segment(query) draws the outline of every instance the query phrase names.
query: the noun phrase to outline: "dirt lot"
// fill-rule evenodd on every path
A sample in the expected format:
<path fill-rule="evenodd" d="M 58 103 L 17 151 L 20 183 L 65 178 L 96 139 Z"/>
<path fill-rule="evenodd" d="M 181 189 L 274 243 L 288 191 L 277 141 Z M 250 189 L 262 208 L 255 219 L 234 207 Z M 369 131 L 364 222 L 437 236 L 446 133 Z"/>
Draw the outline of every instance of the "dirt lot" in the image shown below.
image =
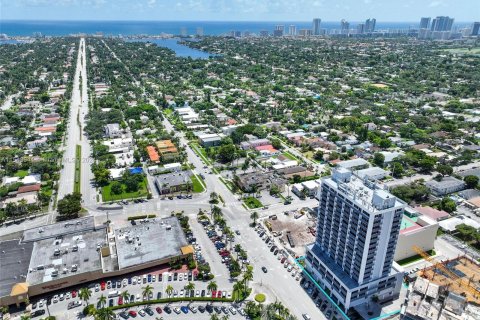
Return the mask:
<path fill-rule="evenodd" d="M 264 221 L 270 224 L 272 233 L 279 232 L 283 233 L 279 237 L 280 241 L 285 244 L 285 248 L 292 250 L 296 256 L 303 256 L 305 253 L 305 245 L 311 243 L 315 240 L 315 236 L 309 232 L 308 226 L 315 230 L 316 225 L 312 215 L 307 213 L 298 218 L 294 218 L 294 213 L 289 213 L 288 217 L 286 214 L 278 215 L 276 220 L 268 219 Z M 291 247 L 287 239 L 287 231 L 289 231 L 296 247 Z"/>
<path fill-rule="evenodd" d="M 441 286 L 447 286 L 450 282 L 449 290 L 459 294 L 466 294 L 468 300 L 472 302 L 480 303 L 480 265 L 464 257 L 450 260 L 444 264 L 450 272 L 454 274 L 456 279 L 452 282 L 452 275 L 445 274 L 441 269 L 437 269 L 433 266 L 427 269 L 425 273 L 429 280 Z M 473 287 L 477 287 L 477 292 Z"/>

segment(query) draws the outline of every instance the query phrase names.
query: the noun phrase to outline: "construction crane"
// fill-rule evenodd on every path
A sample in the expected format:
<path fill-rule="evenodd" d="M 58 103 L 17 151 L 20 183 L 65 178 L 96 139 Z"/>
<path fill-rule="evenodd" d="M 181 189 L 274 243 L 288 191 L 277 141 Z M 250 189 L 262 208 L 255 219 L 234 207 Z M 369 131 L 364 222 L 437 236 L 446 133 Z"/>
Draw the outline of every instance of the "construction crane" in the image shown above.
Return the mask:
<path fill-rule="evenodd" d="M 476 298 L 480 297 L 480 290 L 470 285 L 470 281 L 465 280 L 453 272 L 449 269 L 441 262 L 437 261 L 427 253 L 418 246 L 412 246 L 412 249 L 423 258 L 432 264 L 436 268 L 440 270 L 444 273 L 450 278 L 450 282 L 446 285 L 453 283 L 457 283 L 459 287 L 472 294 Z M 424 271 L 422 271 L 422 275 L 424 275 Z M 435 275 L 435 270 L 434 273 Z"/>

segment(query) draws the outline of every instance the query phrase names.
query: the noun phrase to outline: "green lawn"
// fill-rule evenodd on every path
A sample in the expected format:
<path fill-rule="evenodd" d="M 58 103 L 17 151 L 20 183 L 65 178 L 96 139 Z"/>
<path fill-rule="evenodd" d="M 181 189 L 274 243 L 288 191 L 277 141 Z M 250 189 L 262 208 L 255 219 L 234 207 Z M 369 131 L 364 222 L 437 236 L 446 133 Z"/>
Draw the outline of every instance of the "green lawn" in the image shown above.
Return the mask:
<path fill-rule="evenodd" d="M 21 179 L 28 175 L 28 170 L 18 170 L 14 175 L 15 177 L 19 177 Z"/>
<path fill-rule="evenodd" d="M 247 207 L 251 209 L 259 208 L 263 207 L 263 205 L 257 198 L 253 197 L 248 197 L 244 199 L 244 202 Z"/>
<path fill-rule="evenodd" d="M 123 193 L 117 195 L 115 194 L 111 194 L 111 186 L 113 182 L 111 182 L 107 185 L 103 187 L 102 188 L 102 198 L 103 202 L 123 200 L 124 199 L 129 199 L 145 197 L 148 195 L 147 180 L 145 177 L 144 179 L 140 184 L 140 189 L 136 192 L 126 192 L 124 184 L 123 187 Z"/>
<path fill-rule="evenodd" d="M 192 182 L 192 186 L 193 192 L 198 193 L 200 193 L 204 191 L 204 187 L 202 182 L 201 182 L 197 176 L 193 175 L 190 178 Z"/>
<path fill-rule="evenodd" d="M 195 153 L 203 160 L 205 164 L 210 165 L 211 163 L 206 153 L 205 149 L 204 149 L 196 143 L 191 143 L 191 146 Z"/>
<path fill-rule="evenodd" d="M 285 157 L 291 160 L 295 160 L 299 161 L 298 160 L 294 155 L 287 151 L 285 151 L 281 154 Z"/>
<path fill-rule="evenodd" d="M 414 262 L 419 261 L 423 259 L 423 257 L 419 255 L 415 255 L 413 256 L 396 262 L 401 266 L 407 265 Z M 430 256 L 434 256 L 436 254 L 435 251 L 436 250 L 431 250 L 426 253 L 430 255 Z"/>
<path fill-rule="evenodd" d="M 74 177 L 74 192 L 76 192 L 80 193 L 81 170 L 81 146 L 76 144 L 75 168 Z"/>

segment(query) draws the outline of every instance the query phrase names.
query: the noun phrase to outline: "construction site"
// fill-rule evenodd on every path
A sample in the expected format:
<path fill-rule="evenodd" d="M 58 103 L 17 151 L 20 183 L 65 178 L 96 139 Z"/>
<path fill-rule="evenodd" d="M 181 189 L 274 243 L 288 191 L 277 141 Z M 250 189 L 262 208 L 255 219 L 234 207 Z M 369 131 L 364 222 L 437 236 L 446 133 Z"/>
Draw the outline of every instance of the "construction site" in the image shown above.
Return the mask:
<path fill-rule="evenodd" d="M 315 241 L 316 225 L 315 211 L 309 208 L 303 208 L 300 210 L 287 211 L 282 215 L 273 215 L 263 222 L 275 238 L 278 237 L 279 241 L 284 244 L 286 249 L 291 252 L 293 256 L 301 256 L 305 255 L 305 246 Z"/>
<path fill-rule="evenodd" d="M 450 291 L 465 297 L 468 302 L 480 304 L 480 267 L 478 263 L 465 256 L 462 256 L 457 258 L 436 263 L 432 266 L 419 271 L 420 276 Z"/>

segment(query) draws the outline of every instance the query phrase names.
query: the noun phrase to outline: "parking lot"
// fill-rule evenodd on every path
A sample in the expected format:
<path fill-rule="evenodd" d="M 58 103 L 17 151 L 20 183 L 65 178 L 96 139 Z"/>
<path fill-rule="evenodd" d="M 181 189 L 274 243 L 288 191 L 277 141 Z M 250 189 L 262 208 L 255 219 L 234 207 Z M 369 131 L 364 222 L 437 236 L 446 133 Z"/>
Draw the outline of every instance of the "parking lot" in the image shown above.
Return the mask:
<path fill-rule="evenodd" d="M 133 301 L 137 302 L 155 299 L 159 299 L 171 297 L 175 298 L 186 297 L 204 297 L 231 298 L 232 294 L 230 289 L 219 286 L 216 290 L 211 292 L 207 290 L 208 282 L 196 281 L 192 272 L 165 272 L 159 275 L 153 274 L 145 274 L 141 276 L 134 276 L 126 278 L 113 279 L 87 285 L 91 292 L 91 296 L 88 302 L 98 308 L 102 307 L 98 300 L 102 296 L 106 297 L 105 305 L 110 307 L 122 305 Z M 82 309 L 85 304 L 79 297 L 79 287 L 68 291 L 55 292 L 51 296 L 38 299 L 32 299 L 33 311 L 40 310 L 49 310 L 50 314 L 55 315 L 64 316 L 76 314 Z M 171 317 L 176 316 L 174 309 L 175 306 L 186 306 L 188 302 L 169 305 L 172 310 Z M 138 313 L 145 307 L 133 307 L 128 309 Z M 145 287 L 151 286 L 151 290 L 148 296 L 143 295 Z M 230 303 L 215 302 L 214 305 L 224 305 L 230 307 Z M 196 306 L 202 305 L 206 306 L 207 302 L 193 304 Z M 194 284 L 193 289 L 188 287 L 189 282 Z M 178 316 L 186 313 L 182 310 Z M 171 292 L 167 289 L 171 286 Z M 229 310 L 230 315 L 234 314 Z M 188 312 L 192 313 L 192 309 Z"/>

